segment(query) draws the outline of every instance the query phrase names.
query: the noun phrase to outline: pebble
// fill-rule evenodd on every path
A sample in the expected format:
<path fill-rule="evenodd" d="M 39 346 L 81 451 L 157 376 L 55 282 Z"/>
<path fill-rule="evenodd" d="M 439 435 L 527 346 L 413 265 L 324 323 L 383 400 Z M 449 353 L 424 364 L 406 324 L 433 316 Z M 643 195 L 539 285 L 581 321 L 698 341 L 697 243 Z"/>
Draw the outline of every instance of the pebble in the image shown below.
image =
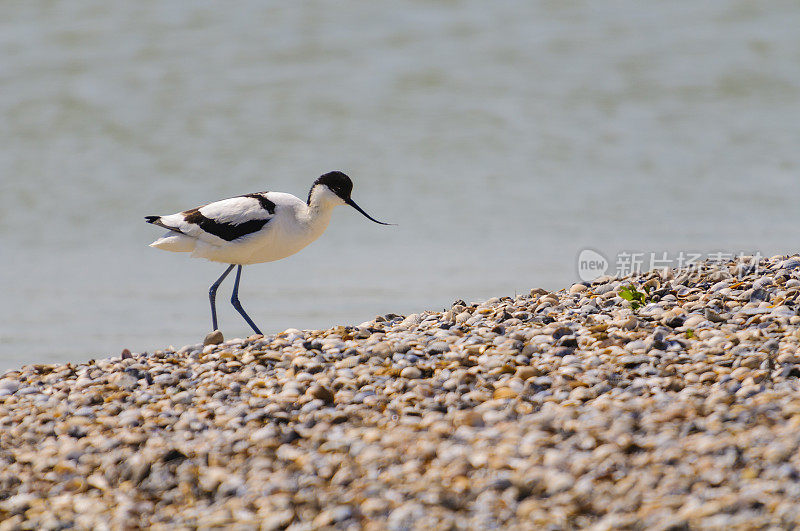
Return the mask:
<path fill-rule="evenodd" d="M 539 375 L 541 374 L 539 370 L 538 371 L 535 367 L 524 366 L 516 368 L 515 376 L 521 380 L 524 381 Z"/>
<path fill-rule="evenodd" d="M 17 381 L 9 378 L 5 378 L 0 381 L 0 396 L 15 394 L 20 387 L 20 383 Z"/>
<path fill-rule="evenodd" d="M 310 387 L 307 393 L 311 396 L 317 399 L 322 400 L 326 404 L 332 404 L 334 401 L 334 394 L 324 386 L 316 384 Z"/>
<path fill-rule="evenodd" d="M 403 368 L 400 373 L 400 377 L 410 379 L 416 379 L 422 377 L 422 372 L 419 368 L 412 366 Z"/>
<path fill-rule="evenodd" d="M 683 323 L 683 326 L 691 329 L 696 327 L 707 320 L 704 316 L 693 315 L 685 320 Z"/>
<path fill-rule="evenodd" d="M 710 321 L 714 323 L 721 323 L 726 321 L 719 313 L 714 310 L 710 308 L 705 308 L 704 313 L 705 318 Z"/>
<path fill-rule="evenodd" d="M 588 290 L 588 288 L 586 285 L 579 283 L 572 285 L 569 290 L 570 295 L 571 294 L 575 294 L 584 292 Z"/>
<path fill-rule="evenodd" d="M 218 345 L 223 343 L 224 339 L 222 333 L 218 330 L 214 330 L 205 336 L 203 343 L 204 346 L 214 345 Z"/>
<path fill-rule="evenodd" d="M 758 262 L 699 263 L 693 270 L 642 273 L 619 280 L 608 277 L 553 293 L 538 288 L 516 298 L 498 297 L 475 303 L 457 301 L 446 311 L 384 316 L 357 325 L 228 340 L 216 330 L 201 344 L 64 365 L 28 365 L 0 376 L 0 529 L 110 528 L 431 529 L 790 528 L 799 521 L 800 431 L 800 257 L 779 256 Z M 635 309 L 618 295 L 622 285 L 650 292 L 645 304 Z"/>
<path fill-rule="evenodd" d="M 512 399 L 518 396 L 517 392 L 507 387 L 502 387 L 495 390 L 493 394 L 493 399 Z"/>

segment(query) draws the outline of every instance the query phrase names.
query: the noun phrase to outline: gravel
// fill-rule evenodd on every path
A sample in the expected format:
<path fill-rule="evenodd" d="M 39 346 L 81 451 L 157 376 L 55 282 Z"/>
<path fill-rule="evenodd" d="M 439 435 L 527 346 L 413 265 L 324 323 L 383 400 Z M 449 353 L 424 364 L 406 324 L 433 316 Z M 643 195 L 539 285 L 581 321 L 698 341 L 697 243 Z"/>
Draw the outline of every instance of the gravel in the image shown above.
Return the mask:
<path fill-rule="evenodd" d="M 0 529 L 187 527 L 401 529 L 458 528 L 565 529 L 790 528 L 800 523 L 800 353 L 800 257 L 704 263 L 690 271 L 660 271 L 576 285 L 553 294 L 539 288 L 517 298 L 502 297 L 471 305 L 459 300 L 448 311 L 384 316 L 363 324 L 223 341 L 220 334 L 196 345 L 74 364 L 28 365 L 0 376 Z M 645 294 L 644 304 L 635 308 L 619 294 L 628 287 Z"/>

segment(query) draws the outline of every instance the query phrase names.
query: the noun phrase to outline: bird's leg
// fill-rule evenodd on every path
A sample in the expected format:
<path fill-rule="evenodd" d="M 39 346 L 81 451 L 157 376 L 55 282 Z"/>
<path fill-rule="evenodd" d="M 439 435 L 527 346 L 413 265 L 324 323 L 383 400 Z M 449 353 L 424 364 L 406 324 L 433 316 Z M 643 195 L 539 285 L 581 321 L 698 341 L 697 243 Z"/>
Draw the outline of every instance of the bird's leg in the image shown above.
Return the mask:
<path fill-rule="evenodd" d="M 217 321 L 217 317 L 216 313 L 215 304 L 216 293 L 219 286 L 224 280 L 234 267 L 236 265 L 231 264 L 224 272 L 212 285 L 209 290 L 209 297 L 211 306 L 212 322 L 212 331 L 217 330 L 218 328 Z"/>
<path fill-rule="evenodd" d="M 263 335 L 262 333 L 244 310 L 238 298 L 238 291 L 240 278 L 242 269 L 242 265 L 238 265 L 233 291 L 231 299 L 231 302 L 234 307 L 242 316 L 254 331 L 258 334 Z"/>

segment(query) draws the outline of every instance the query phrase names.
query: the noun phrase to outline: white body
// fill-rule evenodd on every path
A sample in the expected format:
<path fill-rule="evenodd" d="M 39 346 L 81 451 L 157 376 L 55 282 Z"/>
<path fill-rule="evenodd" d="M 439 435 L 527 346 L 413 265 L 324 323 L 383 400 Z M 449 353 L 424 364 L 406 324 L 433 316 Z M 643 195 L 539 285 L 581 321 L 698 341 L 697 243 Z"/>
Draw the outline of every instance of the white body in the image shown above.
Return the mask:
<path fill-rule="evenodd" d="M 176 252 L 190 252 L 192 256 L 229 264 L 245 265 L 279 260 L 296 253 L 321 236 L 329 224 L 333 208 L 345 202 L 325 186 L 316 186 L 312 191 L 309 204 L 290 194 L 278 192 L 266 192 L 259 194 L 274 204 L 274 214 L 267 211 L 256 197 L 244 196 L 221 200 L 201 207 L 196 210 L 209 220 L 235 227 L 248 222 L 268 220 L 260 229 L 230 241 L 203 230 L 199 224 L 186 222 L 187 212 L 160 217 L 157 224 L 172 229 L 152 243 L 151 247 Z"/>

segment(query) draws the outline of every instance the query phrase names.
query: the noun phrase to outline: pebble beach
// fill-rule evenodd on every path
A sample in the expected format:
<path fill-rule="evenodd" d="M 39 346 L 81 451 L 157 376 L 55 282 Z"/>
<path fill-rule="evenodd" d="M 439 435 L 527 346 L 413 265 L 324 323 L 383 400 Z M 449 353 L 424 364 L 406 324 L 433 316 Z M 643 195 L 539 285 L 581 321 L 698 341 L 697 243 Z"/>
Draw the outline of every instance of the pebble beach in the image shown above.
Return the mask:
<path fill-rule="evenodd" d="M 536 288 L 523 295 L 469 303 L 457 300 L 450 308 L 404 316 L 389 314 L 361 324 L 320 330 L 287 330 L 278 334 L 122 355 L 83 363 L 28 365 L 0 376 L 0 529 L 125 529 L 129 528 L 348 529 L 737 529 L 792 528 L 800 523 L 800 256 L 702 263 L 690 270 L 664 270 L 577 284 L 555 293 Z"/>

